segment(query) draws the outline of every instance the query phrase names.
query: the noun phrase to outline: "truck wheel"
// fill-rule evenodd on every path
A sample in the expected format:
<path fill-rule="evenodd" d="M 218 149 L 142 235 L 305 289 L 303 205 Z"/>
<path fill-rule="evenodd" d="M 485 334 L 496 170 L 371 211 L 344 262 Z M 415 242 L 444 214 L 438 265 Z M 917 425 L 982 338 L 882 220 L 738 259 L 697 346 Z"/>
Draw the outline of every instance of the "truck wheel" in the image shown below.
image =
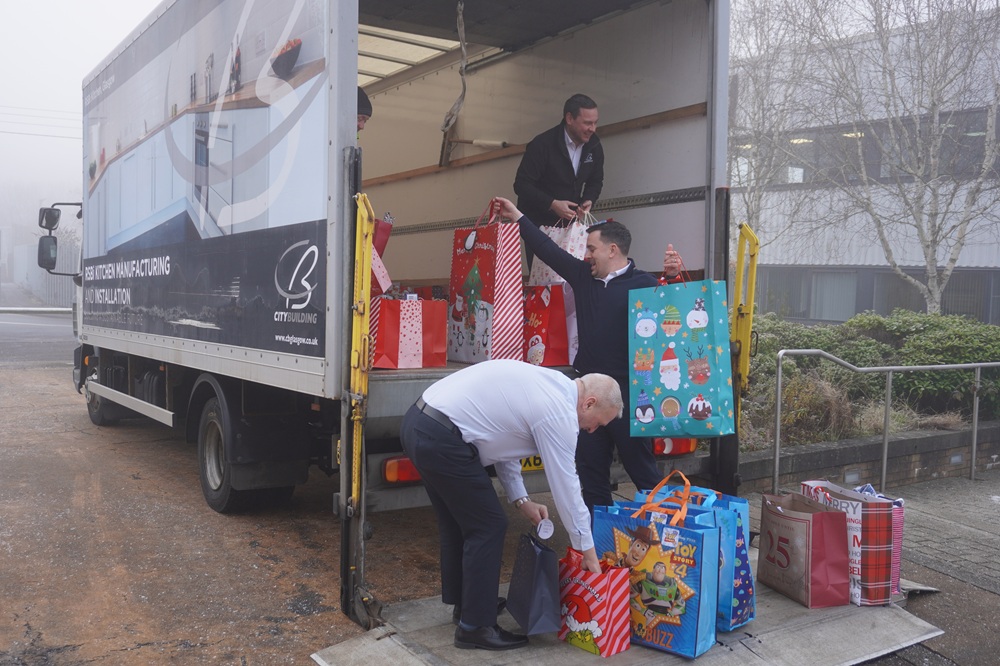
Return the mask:
<path fill-rule="evenodd" d="M 214 397 L 207 401 L 203 409 L 198 432 L 198 453 L 201 485 L 205 499 L 211 508 L 220 513 L 234 512 L 242 508 L 245 499 L 243 493 L 232 488 L 230 467 L 226 457 L 226 441 L 233 436 L 228 420 L 228 416 L 222 412 L 219 399 Z"/>
<path fill-rule="evenodd" d="M 88 414 L 93 424 L 99 426 L 108 426 L 116 424 L 119 419 L 108 415 L 113 410 L 106 399 L 88 390 L 85 383 L 85 395 L 87 402 Z"/>

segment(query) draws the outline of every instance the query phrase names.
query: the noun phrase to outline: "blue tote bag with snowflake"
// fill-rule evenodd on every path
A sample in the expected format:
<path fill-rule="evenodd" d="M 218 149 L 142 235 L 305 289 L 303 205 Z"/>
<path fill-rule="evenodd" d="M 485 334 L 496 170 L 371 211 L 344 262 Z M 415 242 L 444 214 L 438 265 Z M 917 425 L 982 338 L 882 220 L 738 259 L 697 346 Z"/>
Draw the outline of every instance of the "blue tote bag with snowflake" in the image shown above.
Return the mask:
<path fill-rule="evenodd" d="M 629 399 L 631 435 L 639 437 L 662 437 L 683 436 L 709 438 L 735 433 L 735 422 L 726 283 L 722 281 L 701 280 L 630 290 L 629 321 L 630 394 Z"/>

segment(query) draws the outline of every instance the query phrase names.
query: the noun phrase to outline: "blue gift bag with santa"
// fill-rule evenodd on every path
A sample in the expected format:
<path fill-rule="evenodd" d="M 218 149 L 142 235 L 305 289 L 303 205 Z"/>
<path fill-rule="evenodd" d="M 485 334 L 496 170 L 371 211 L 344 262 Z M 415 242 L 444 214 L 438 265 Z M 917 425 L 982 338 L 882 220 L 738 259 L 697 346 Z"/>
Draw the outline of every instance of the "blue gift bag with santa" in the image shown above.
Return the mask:
<path fill-rule="evenodd" d="M 630 389 L 629 402 L 631 435 L 641 437 L 660 437 L 683 436 L 709 438 L 735 433 L 735 415 L 729 335 L 729 320 L 726 285 L 724 281 L 702 280 L 631 290 L 629 307 Z"/>

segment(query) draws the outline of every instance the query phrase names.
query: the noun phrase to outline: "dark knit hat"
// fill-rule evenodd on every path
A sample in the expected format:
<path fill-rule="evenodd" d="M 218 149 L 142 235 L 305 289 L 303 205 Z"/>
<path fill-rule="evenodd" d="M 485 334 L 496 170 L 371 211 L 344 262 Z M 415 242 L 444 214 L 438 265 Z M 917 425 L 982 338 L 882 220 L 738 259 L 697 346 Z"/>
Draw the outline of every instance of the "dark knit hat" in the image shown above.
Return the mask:
<path fill-rule="evenodd" d="M 369 98 L 363 89 L 359 85 L 358 90 L 358 115 L 364 115 L 370 117 L 373 115 L 373 108 Z"/>

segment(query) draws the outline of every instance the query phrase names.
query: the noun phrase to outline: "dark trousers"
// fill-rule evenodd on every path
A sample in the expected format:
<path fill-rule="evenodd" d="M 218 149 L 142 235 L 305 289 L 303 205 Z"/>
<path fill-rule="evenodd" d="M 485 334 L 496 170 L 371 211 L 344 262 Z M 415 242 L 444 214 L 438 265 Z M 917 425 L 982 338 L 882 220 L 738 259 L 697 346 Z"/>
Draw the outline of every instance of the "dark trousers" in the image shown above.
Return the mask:
<path fill-rule="evenodd" d="M 606 426 L 598 428 L 592 433 L 580 430 L 576 454 L 576 464 L 581 483 L 583 498 L 592 515 L 594 506 L 604 506 L 613 504 L 611 491 L 610 472 L 615 447 L 626 471 L 637 489 L 651 490 L 661 479 L 649 438 L 632 438 L 629 433 L 629 418 L 617 418 Z"/>
<path fill-rule="evenodd" d="M 490 478 L 482 464 L 475 447 L 463 441 L 461 437 L 412 406 L 404 417 L 401 429 L 401 439 L 404 450 L 422 476 L 439 524 L 442 591 L 442 601 L 447 604 L 461 604 L 463 621 L 472 626 L 494 626 L 497 621 L 497 597 L 507 520 Z"/>

